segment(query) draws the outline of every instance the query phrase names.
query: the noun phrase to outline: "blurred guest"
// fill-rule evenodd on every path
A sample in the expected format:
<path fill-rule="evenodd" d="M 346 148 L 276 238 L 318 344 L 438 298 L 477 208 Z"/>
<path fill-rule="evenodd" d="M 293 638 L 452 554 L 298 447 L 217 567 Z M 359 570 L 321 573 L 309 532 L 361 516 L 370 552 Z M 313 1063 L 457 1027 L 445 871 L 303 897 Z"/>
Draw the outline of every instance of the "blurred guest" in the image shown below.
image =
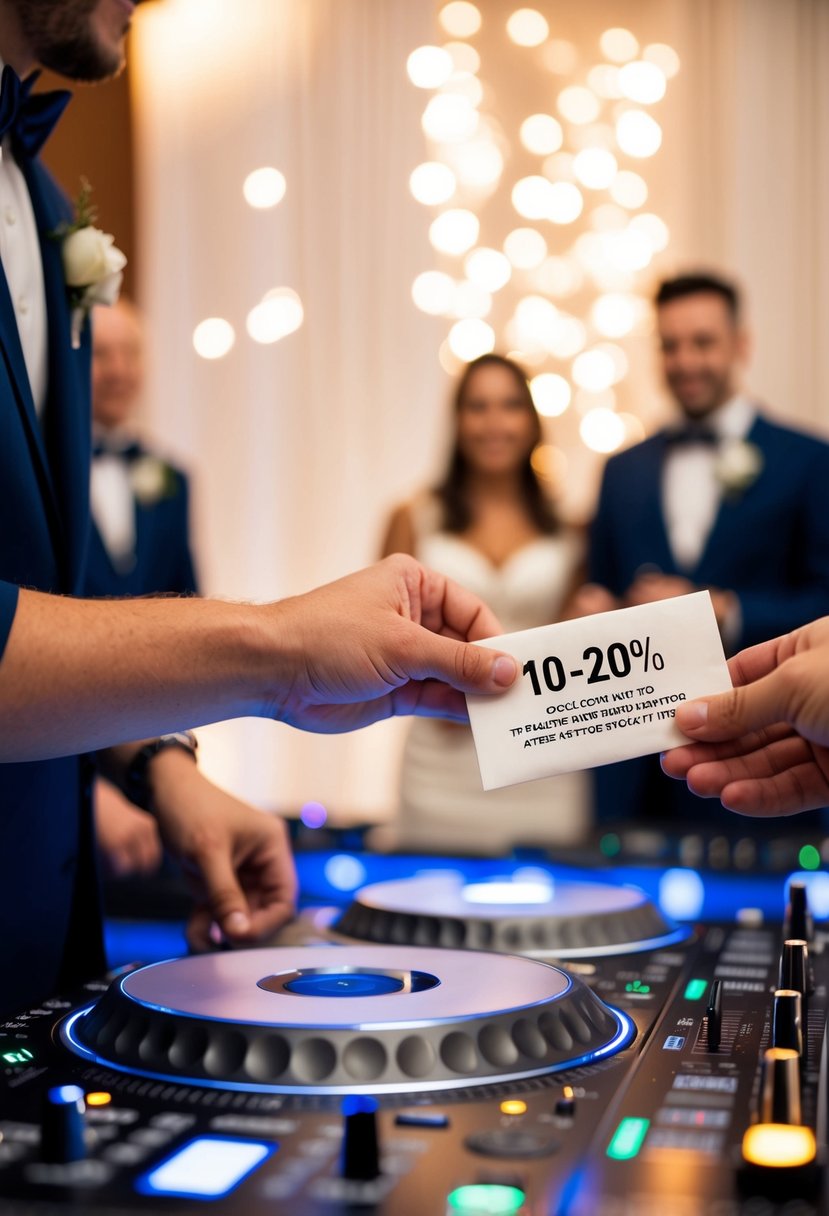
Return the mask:
<path fill-rule="evenodd" d="M 195 594 L 197 589 L 190 544 L 188 482 L 183 473 L 136 440 L 135 419 L 144 384 L 144 358 L 142 324 L 135 306 L 123 299 L 112 307 L 95 309 L 92 360 L 93 459 L 91 478 L 91 502 L 93 521 L 87 572 L 86 595 L 136 595 L 166 593 Z"/>
<path fill-rule="evenodd" d="M 194 594 L 197 590 L 189 536 L 188 487 L 185 475 L 136 440 L 135 423 L 144 383 L 144 339 L 140 315 L 134 305 L 123 298 L 111 307 L 98 307 L 94 314 L 92 354 L 93 459 L 91 473 L 92 521 L 85 590 L 88 596 L 131 596 L 163 593 Z M 105 876 L 112 880 L 159 872 L 164 852 L 154 817 L 136 807 L 106 779 L 97 779 L 94 794 L 96 835 Z M 109 882 L 106 891 L 106 904 L 121 911 L 128 910 L 130 888 Z M 163 881 L 173 887 L 175 880 L 167 862 Z"/>
<path fill-rule="evenodd" d="M 700 273 L 663 282 L 655 298 L 664 379 L 680 413 L 679 422 L 607 461 L 589 547 L 589 584 L 576 598 L 576 607 L 584 613 L 641 604 L 708 588 L 727 653 L 789 631 L 829 612 L 829 444 L 771 420 L 740 388 L 749 345 L 736 287 L 720 277 Z M 665 779 L 654 757 L 596 770 L 597 815 L 601 820 L 640 819 L 722 822 L 720 809 L 694 799 L 683 785 Z"/>
<path fill-rule="evenodd" d="M 540 425 L 524 372 L 513 361 L 492 353 L 469 363 L 456 389 L 454 404 L 454 441 L 445 477 L 437 487 L 423 492 L 393 512 L 383 544 L 384 555 L 399 551 L 411 554 L 467 586 L 490 605 L 507 633 L 553 622 L 573 583 L 582 548 L 574 532 L 562 525 L 531 464 L 531 455 L 540 439 Z M 583 775 L 575 774 L 496 791 L 483 792 L 470 727 L 423 718 L 409 731 L 403 759 L 396 843 L 401 847 L 500 853 L 517 843 L 571 842 L 583 834 L 585 823 L 585 785 Z"/>

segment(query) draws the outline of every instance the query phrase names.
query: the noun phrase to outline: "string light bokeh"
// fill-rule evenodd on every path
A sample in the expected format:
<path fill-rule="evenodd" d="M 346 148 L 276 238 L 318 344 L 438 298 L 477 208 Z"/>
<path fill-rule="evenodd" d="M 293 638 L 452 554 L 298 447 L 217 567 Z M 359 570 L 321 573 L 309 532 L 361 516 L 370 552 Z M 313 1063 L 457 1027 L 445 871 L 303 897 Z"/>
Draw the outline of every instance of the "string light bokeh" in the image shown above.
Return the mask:
<path fill-rule="evenodd" d="M 436 259 L 412 284 L 414 306 L 447 322 L 437 356 L 447 373 L 456 374 L 467 361 L 495 349 L 511 354 L 529 370 L 534 401 L 543 421 L 574 414 L 576 443 L 599 455 L 643 438 L 646 428 L 634 405 L 623 400 L 630 364 L 627 346 L 651 326 L 648 298 L 670 235 L 664 220 L 649 207 L 649 164 L 663 146 L 659 107 L 680 67 L 678 54 L 664 42 L 641 46 L 634 30 L 608 27 L 595 40 L 595 56 L 587 59 L 566 36 L 566 18 L 525 7 L 509 13 L 455 0 L 438 10 L 440 44 L 413 49 L 406 66 L 411 84 L 426 93 L 422 122 L 428 157 L 411 172 L 410 191 L 428 212 L 428 234 Z M 507 129 L 499 116 L 498 95 L 506 70 L 536 77 L 549 104 Z M 546 435 L 533 461 L 539 474 L 558 485 L 566 475 L 567 453 Z M 483 55 L 484 22 L 500 22 L 497 57 Z"/>

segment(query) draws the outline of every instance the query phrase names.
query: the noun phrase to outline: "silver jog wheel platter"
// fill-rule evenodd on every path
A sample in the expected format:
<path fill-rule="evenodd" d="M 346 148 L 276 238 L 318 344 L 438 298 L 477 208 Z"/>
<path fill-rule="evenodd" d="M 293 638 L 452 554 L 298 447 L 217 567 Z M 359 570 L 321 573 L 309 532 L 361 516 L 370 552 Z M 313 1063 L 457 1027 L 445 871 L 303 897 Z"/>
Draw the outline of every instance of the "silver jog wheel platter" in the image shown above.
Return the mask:
<path fill-rule="evenodd" d="M 500 951 L 560 960 L 652 950 L 687 939 L 690 930 L 670 923 L 640 888 L 544 877 L 532 881 L 498 880 L 467 882 L 460 875 L 448 873 L 392 880 L 362 887 L 342 916 L 332 926 L 335 936 L 360 941 L 472 950 Z"/>
<path fill-rule="evenodd" d="M 630 1017 L 604 1003 L 581 979 L 543 962 L 509 955 L 403 946 L 351 945 L 340 948 L 282 947 L 194 956 L 148 966 L 119 977 L 96 1003 L 80 1010 L 64 1023 L 60 1034 L 71 1051 L 100 1065 L 149 1078 L 230 1089 L 287 1093 L 400 1093 L 451 1089 L 532 1078 L 611 1056 L 629 1044 L 635 1032 Z"/>

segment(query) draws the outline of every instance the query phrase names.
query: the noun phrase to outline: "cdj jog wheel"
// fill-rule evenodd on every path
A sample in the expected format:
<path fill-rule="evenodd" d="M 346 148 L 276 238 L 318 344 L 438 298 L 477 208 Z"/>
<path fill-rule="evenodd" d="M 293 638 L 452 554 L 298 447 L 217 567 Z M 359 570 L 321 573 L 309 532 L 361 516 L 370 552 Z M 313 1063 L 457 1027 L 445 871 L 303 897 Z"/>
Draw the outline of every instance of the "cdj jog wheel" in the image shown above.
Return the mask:
<path fill-rule="evenodd" d="M 446 1089 L 530 1078 L 610 1056 L 630 1043 L 635 1029 L 627 1015 L 607 1005 L 579 979 L 545 963 L 518 957 L 445 950 L 357 945 L 330 950 L 316 947 L 263 949 L 197 956 L 151 965 L 118 978 L 96 1003 L 77 1012 L 61 1028 L 62 1041 L 76 1054 L 117 1070 L 147 1077 L 229 1089 L 293 1093 L 387 1093 Z"/>
<path fill-rule="evenodd" d="M 528 882 L 510 880 L 467 883 L 457 874 L 438 874 L 373 884 L 361 889 L 333 928 L 339 936 L 363 941 L 461 949 L 499 951 L 562 959 L 651 950 L 687 939 L 690 930 L 669 923 L 641 889 L 547 878 Z"/>

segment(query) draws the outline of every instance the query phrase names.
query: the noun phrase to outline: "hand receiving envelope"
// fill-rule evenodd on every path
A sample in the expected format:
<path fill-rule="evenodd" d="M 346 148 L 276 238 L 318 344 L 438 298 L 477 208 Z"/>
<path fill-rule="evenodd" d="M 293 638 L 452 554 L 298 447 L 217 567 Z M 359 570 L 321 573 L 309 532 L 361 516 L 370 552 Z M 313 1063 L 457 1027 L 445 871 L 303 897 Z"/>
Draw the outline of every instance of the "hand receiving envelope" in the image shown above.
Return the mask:
<path fill-rule="evenodd" d="M 638 607 L 623 609 L 478 642 L 515 656 L 520 673 L 514 685 L 500 697 L 467 696 L 468 708 L 483 784 L 487 790 L 654 753 L 688 741 L 673 723 L 676 705 L 697 696 L 722 692 L 732 687 L 709 594 L 703 591 Z"/>

